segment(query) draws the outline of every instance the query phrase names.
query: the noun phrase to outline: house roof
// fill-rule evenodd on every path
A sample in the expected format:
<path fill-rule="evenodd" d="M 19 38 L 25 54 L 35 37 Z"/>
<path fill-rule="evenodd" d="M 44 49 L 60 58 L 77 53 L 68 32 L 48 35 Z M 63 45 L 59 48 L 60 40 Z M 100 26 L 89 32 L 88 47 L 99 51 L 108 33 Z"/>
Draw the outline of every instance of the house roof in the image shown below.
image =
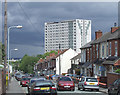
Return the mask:
<path fill-rule="evenodd" d="M 105 33 L 98 39 L 93 41 L 91 44 L 95 44 L 107 41 L 107 40 L 110 36 L 111 32 L 107 32 Z"/>
<path fill-rule="evenodd" d="M 120 29 L 118 29 L 112 33 L 111 31 L 109 32 L 104 33 L 103 36 L 102 36 L 97 40 L 95 40 L 91 43 L 94 44 L 104 42 L 108 40 L 117 39 L 119 39 L 120 37 Z"/>
<path fill-rule="evenodd" d="M 99 39 L 93 40 L 89 42 L 80 48 L 81 49 L 90 48 L 92 44 L 96 44 L 110 40 L 115 39 L 120 39 L 120 28 L 119 28 L 112 33 L 111 31 L 109 32 L 105 32 Z"/>
<path fill-rule="evenodd" d="M 97 59 L 92 63 L 97 64 L 101 64 L 106 60 L 104 59 Z"/>
<path fill-rule="evenodd" d="M 117 29 L 115 32 L 111 33 L 108 39 L 109 40 L 113 39 L 117 39 L 120 38 L 120 29 Z"/>
<path fill-rule="evenodd" d="M 114 64 L 114 66 L 120 66 L 120 57 Z"/>
<path fill-rule="evenodd" d="M 93 40 L 89 42 L 80 48 L 81 49 L 87 48 L 91 47 L 91 42 L 92 44 L 94 40 Z"/>
<path fill-rule="evenodd" d="M 91 63 L 89 62 L 85 62 L 82 66 L 83 68 L 87 68 Z"/>
<path fill-rule="evenodd" d="M 56 59 L 56 58 L 64 53 L 68 50 L 70 49 L 66 49 L 62 51 L 54 57 L 51 59 Z"/>
<path fill-rule="evenodd" d="M 81 58 L 81 53 L 77 54 L 79 55 L 74 56 L 71 60 L 72 60 L 76 59 Z"/>
<path fill-rule="evenodd" d="M 103 65 L 114 65 L 114 64 L 119 58 L 120 57 L 111 56 L 107 58 L 102 64 Z"/>

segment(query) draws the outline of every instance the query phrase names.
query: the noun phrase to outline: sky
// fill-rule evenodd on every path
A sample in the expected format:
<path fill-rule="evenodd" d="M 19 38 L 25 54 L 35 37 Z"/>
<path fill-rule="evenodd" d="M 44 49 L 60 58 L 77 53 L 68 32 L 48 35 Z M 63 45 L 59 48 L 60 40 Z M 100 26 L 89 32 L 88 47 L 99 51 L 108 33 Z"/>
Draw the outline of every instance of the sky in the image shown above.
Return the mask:
<path fill-rule="evenodd" d="M 31 55 L 29 56 L 34 56 L 38 54 L 44 54 L 44 23 L 47 22 L 61 21 L 65 20 L 80 19 L 84 19 L 91 20 L 92 22 L 92 40 L 94 40 L 95 36 L 95 32 L 96 30 L 100 30 L 104 32 L 109 32 L 111 28 L 112 26 L 113 28 L 115 21 L 117 24 L 118 20 L 118 3 L 116 2 L 9 2 L 8 5 L 8 27 L 12 26 L 21 25 L 24 27 L 21 29 L 10 28 L 10 49 L 17 48 L 18 48 L 18 51 L 12 51 L 11 53 L 12 57 L 22 57 L 26 54 Z M 3 3 L 2 10 L 2 18 L 4 21 L 4 16 L 3 18 L 4 12 L 4 5 Z M 4 25 L 3 21 L 2 24 Z M 3 32 L 2 36 L 4 34 Z M 3 39 L 4 35 L 2 38 Z M 1 14 L 0 16 L 1 18 Z"/>

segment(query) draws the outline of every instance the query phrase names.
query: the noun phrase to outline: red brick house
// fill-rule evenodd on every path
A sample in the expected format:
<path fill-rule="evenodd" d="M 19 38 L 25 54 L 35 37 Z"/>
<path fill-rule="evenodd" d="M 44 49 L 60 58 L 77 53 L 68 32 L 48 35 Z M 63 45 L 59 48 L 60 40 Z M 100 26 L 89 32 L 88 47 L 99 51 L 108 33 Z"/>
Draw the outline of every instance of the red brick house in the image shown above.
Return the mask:
<path fill-rule="evenodd" d="M 117 28 L 119 27 L 112 27 L 110 32 L 107 32 L 103 34 L 100 30 L 95 32 L 95 40 L 92 41 L 88 43 L 79 49 L 81 49 L 81 63 L 85 63 L 81 66 L 84 68 L 81 69 L 82 73 L 84 73 L 85 76 L 107 76 L 108 71 L 109 72 L 113 72 L 116 68 L 120 68 L 120 29 Z"/>

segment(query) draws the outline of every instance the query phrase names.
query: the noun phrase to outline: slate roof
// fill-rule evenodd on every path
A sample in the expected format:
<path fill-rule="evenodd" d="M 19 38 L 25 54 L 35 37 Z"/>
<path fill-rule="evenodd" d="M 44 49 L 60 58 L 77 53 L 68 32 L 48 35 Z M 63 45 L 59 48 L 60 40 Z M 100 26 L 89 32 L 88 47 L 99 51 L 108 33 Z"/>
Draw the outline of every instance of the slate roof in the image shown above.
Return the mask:
<path fill-rule="evenodd" d="M 96 64 L 100 64 L 103 63 L 105 59 L 97 59 L 92 63 Z"/>
<path fill-rule="evenodd" d="M 120 38 L 120 29 L 116 30 L 115 32 L 111 33 L 108 39 L 107 40 L 117 39 Z"/>
<path fill-rule="evenodd" d="M 107 41 L 108 37 L 109 38 L 111 34 L 111 32 L 107 32 L 105 33 L 98 39 L 93 41 L 91 44 L 95 44 Z"/>
<path fill-rule="evenodd" d="M 99 39 L 90 41 L 90 42 L 81 47 L 80 49 L 83 49 L 91 47 L 92 44 L 97 44 L 103 42 L 105 42 L 109 40 L 116 39 L 120 39 L 120 28 L 118 29 L 112 33 L 111 34 L 111 30 L 110 32 L 105 32 Z"/>
<path fill-rule="evenodd" d="M 87 48 L 91 47 L 91 43 L 95 40 L 93 40 L 89 42 L 80 48 L 81 49 Z"/>
<path fill-rule="evenodd" d="M 119 58 L 120 57 L 111 56 L 109 57 L 103 62 L 102 61 L 102 65 L 114 65 L 114 64 Z"/>
<path fill-rule="evenodd" d="M 91 63 L 89 62 L 85 62 L 82 66 L 83 68 L 87 68 Z"/>
<path fill-rule="evenodd" d="M 74 56 L 71 60 L 78 59 L 76 58 L 81 58 L 81 53 L 77 54 L 79 55 Z"/>

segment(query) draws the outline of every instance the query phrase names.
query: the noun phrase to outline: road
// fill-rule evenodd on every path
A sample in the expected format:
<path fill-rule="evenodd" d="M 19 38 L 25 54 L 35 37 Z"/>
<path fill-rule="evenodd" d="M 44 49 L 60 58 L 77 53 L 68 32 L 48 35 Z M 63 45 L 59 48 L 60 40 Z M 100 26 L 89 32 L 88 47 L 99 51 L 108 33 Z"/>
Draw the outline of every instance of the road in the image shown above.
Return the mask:
<path fill-rule="evenodd" d="M 76 88 L 78 87 L 75 87 L 75 91 L 57 91 L 58 95 L 74 95 L 72 94 L 77 95 L 108 95 L 106 94 L 101 92 L 95 91 L 85 90 L 87 91 L 81 91 Z M 24 95 L 29 92 L 27 92 L 27 87 L 22 87 L 20 86 L 20 82 L 16 80 L 13 78 L 11 81 L 10 85 L 10 89 L 6 92 L 9 93 L 24 93 Z M 13 91 L 12 92 L 12 90 L 13 90 Z"/>

